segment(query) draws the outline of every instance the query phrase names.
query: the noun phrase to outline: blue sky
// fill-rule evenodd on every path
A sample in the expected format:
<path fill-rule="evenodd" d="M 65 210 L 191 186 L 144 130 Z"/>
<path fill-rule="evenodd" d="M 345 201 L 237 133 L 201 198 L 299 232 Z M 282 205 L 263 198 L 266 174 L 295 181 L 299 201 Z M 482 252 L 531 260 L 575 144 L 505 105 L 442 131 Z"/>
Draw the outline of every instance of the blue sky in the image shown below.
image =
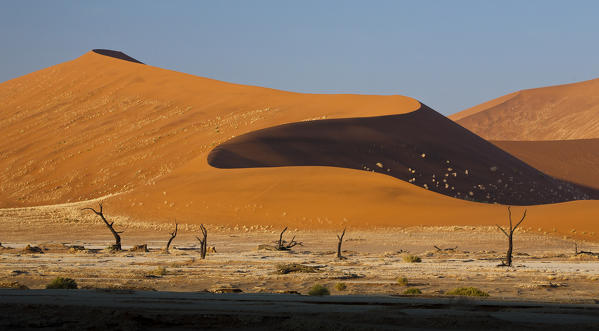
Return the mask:
<path fill-rule="evenodd" d="M 0 1 L 0 82 L 77 57 L 93 48 L 116 49 L 151 65 L 231 82 L 302 92 L 329 93 L 400 94 L 416 98 L 440 112 L 447 115 L 516 90 L 599 78 L 599 1 L 458 1 L 217 1 L 19 1 Z"/>

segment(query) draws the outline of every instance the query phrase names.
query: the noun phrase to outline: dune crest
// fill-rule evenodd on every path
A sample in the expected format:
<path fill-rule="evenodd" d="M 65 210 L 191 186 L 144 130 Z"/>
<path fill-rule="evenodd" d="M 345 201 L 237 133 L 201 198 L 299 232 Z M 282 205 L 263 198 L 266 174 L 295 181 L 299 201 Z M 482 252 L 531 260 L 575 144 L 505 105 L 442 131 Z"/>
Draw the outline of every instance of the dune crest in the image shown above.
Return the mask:
<path fill-rule="evenodd" d="M 135 63 L 144 64 L 144 63 L 133 58 L 122 52 L 113 50 L 105 49 L 94 49 L 93 52 L 103 55 Z"/>
<path fill-rule="evenodd" d="M 384 174 L 448 196 L 482 202 L 523 205 L 561 202 L 580 199 L 599 198 L 599 191 L 581 187 L 549 177 L 459 126 L 433 110 L 423 105 L 418 111 L 402 115 L 362 118 L 337 119 L 295 123 L 264 129 L 236 137 L 216 147 L 208 156 L 208 163 L 218 169 L 299 166 L 328 166 L 364 170 Z"/>

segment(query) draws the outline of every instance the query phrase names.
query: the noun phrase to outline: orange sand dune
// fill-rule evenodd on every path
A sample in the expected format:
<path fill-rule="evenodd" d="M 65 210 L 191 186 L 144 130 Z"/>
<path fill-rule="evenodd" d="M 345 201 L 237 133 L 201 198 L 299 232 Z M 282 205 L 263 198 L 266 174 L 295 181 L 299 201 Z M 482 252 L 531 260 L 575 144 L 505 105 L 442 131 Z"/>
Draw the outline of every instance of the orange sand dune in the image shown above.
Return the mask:
<path fill-rule="evenodd" d="M 532 140 L 559 140 L 599 138 L 599 79 L 595 79 L 578 83 L 525 90 L 510 94 L 482 104 L 450 116 L 456 122 L 480 136 L 488 140 L 515 140 L 519 141 Z"/>
<path fill-rule="evenodd" d="M 544 141 L 492 141 L 492 143 L 534 167 L 551 176 L 589 187 L 599 189 L 599 139 L 584 139 L 582 140 Z"/>
<path fill-rule="evenodd" d="M 441 195 L 386 175 L 350 169 L 314 166 L 236 169 L 221 169 L 210 166 L 207 161 L 209 150 L 236 136 L 283 124 L 319 119 L 367 117 L 413 113 L 422 106 L 417 100 L 401 96 L 330 95 L 301 94 L 227 83 L 175 72 L 90 52 L 77 59 L 0 84 L 0 130 L 3 134 L 0 144 L 0 207 L 33 205 L 90 199 L 112 193 L 126 192 L 106 200 L 105 205 L 107 215 L 120 214 L 145 220 L 170 221 L 175 218 L 185 222 L 219 224 L 256 224 L 287 225 L 306 228 L 338 227 L 343 224 L 359 227 L 416 225 L 489 224 L 505 221 L 505 206 L 469 202 Z M 599 210 L 599 201 L 578 201 L 567 203 L 529 207 L 529 225 L 552 231 L 584 231 L 589 234 L 599 229 L 595 216 Z"/>
<path fill-rule="evenodd" d="M 90 52 L 79 58 L 0 84 L 0 129 L 3 138 L 0 142 L 0 207 L 35 205 L 82 200 L 139 187 L 146 184 L 182 165 L 223 141 L 243 133 L 280 124 L 314 119 L 385 115 L 409 112 L 420 108 L 419 101 L 403 96 L 331 95 L 302 94 L 222 82 L 135 63 Z"/>

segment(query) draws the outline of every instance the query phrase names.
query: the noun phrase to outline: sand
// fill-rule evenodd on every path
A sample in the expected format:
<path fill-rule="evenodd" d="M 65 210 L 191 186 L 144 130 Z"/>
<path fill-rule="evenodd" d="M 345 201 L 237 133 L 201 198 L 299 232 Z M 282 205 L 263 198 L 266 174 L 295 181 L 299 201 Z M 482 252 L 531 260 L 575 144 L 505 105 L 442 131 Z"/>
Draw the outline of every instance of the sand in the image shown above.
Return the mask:
<path fill-rule="evenodd" d="M 57 276 L 75 278 L 81 288 L 148 289 L 191 292 L 236 288 L 246 293 L 270 293 L 296 291 L 305 295 L 316 282 L 326 285 L 337 295 L 385 295 L 402 294 L 407 287 L 397 282 L 398 277 L 407 277 L 409 287 L 418 287 L 425 295 L 442 296 L 451 289 L 462 286 L 474 286 L 488 292 L 492 298 L 506 300 L 534 300 L 579 303 L 594 303 L 599 289 L 599 257 L 575 256 L 574 249 L 599 252 L 599 245 L 590 241 L 545 234 L 525 225 L 515 235 L 514 268 L 497 267 L 504 255 L 507 243 L 500 231 L 488 226 L 407 227 L 363 230 L 348 227 L 342 249 L 346 260 L 336 260 L 335 253 L 339 231 L 290 228 L 283 239 L 294 237 L 301 244 L 286 252 L 257 250 L 260 244 L 274 245 L 282 228 L 266 226 L 225 227 L 217 224 L 207 224 L 209 246 L 214 246 L 217 253 L 209 253 L 205 261 L 199 258 L 198 225 L 181 223 L 179 233 L 173 242 L 170 255 L 162 251 L 174 224 L 137 222 L 122 218 L 109 218 L 122 233 L 124 249 L 140 244 L 147 244 L 151 252 L 109 252 L 105 248 L 113 242 L 111 234 L 95 215 L 81 211 L 77 205 L 23 209 L 16 213 L 0 212 L 0 224 L 3 228 L 0 273 L 2 283 L 16 282 L 39 290 Z M 319 272 L 282 274 L 276 272 L 278 264 L 295 263 L 317 267 Z M 24 253 L 25 245 L 40 246 L 44 253 Z M 408 254 L 420 256 L 422 263 L 408 263 L 403 258 Z M 346 283 L 347 289 L 342 291 L 332 290 L 337 282 Z M 85 246 L 85 251 L 69 251 L 71 245 Z"/>
<path fill-rule="evenodd" d="M 537 169 L 553 177 L 572 182 L 581 185 L 595 188 L 599 188 L 599 139 L 583 139 L 579 140 L 539 141 L 492 141 L 492 143 L 513 155 Z"/>
<path fill-rule="evenodd" d="M 171 71 L 90 52 L 79 58 L 0 84 L 1 111 L 0 128 L 5 134 L 0 144 L 0 207 L 14 207 L 86 201 L 107 195 L 105 207 L 109 215 L 125 217 L 140 222 L 170 223 L 175 219 L 191 224 L 290 226 L 306 229 L 337 229 L 345 225 L 361 229 L 422 225 L 491 225 L 506 222 L 506 206 L 478 203 L 452 198 L 427 190 L 418 182 L 412 184 L 384 174 L 369 171 L 317 166 L 229 169 L 220 169 L 210 166 L 207 161 L 209 152 L 221 143 L 243 134 L 284 124 L 318 120 L 420 114 L 421 102 L 402 96 L 326 95 L 303 94 L 227 83 Z M 576 201 L 565 203 L 528 207 L 527 225 L 544 232 L 575 236 L 591 240 L 599 229 L 594 216 L 599 212 L 599 201 Z M 481 158 L 493 159 L 497 155 L 477 155 L 474 149 L 470 160 Z M 449 122 L 433 129 L 441 132 L 455 126 Z M 535 196 L 537 187 L 529 187 L 529 196 Z M 502 152 L 476 140 L 479 146 L 483 145 L 498 153 Z M 433 117 L 439 119 L 440 115 L 431 110 Z M 439 147 L 446 143 L 439 138 Z"/>
<path fill-rule="evenodd" d="M 542 140 L 562 140 L 599 138 L 599 97 L 597 93 L 599 86 L 599 79 L 576 83 L 524 90 L 506 95 L 450 116 L 449 118 L 485 139 L 490 140 L 531 141 Z"/>

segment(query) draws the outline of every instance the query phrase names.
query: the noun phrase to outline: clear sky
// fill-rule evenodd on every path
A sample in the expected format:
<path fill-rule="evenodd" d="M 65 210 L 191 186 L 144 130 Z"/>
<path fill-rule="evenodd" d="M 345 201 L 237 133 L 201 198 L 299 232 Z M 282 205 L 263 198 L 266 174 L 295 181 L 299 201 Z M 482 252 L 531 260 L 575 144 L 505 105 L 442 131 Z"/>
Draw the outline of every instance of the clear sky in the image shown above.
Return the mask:
<path fill-rule="evenodd" d="M 400 94 L 414 97 L 440 112 L 447 115 L 516 90 L 599 78 L 599 1 L 552 1 L 548 0 L 488 1 L 477 0 L 469 1 L 325 1 L 226 1 L 52 1 L 0 0 L 0 82 L 77 57 L 94 48 L 118 49 L 150 65 L 231 82 L 302 92 L 380 94 Z"/>

